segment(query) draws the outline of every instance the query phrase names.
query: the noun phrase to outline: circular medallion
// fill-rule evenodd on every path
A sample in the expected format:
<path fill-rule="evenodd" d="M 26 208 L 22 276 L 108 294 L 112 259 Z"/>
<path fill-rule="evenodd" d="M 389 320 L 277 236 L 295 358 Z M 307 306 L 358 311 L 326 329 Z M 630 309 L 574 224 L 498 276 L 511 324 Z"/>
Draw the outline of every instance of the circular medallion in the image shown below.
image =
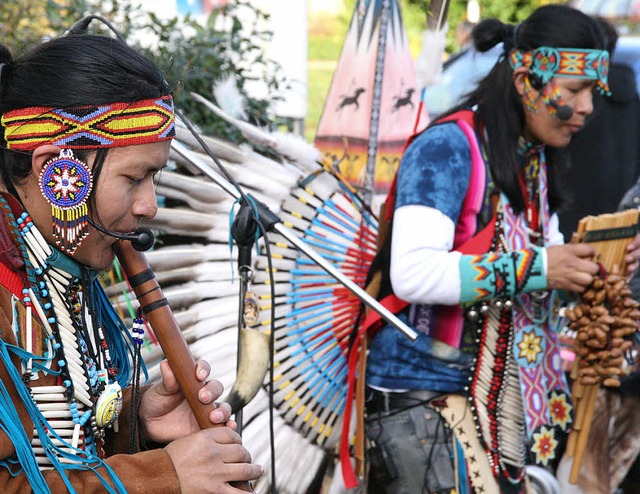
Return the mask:
<path fill-rule="evenodd" d="M 122 408 L 122 391 L 120 385 L 116 382 L 106 386 L 105 390 L 100 395 L 96 404 L 96 423 L 99 427 L 103 428 L 114 422 L 117 419 Z"/>
<path fill-rule="evenodd" d="M 40 189 L 44 197 L 51 205 L 63 210 L 68 209 L 72 209 L 86 202 L 92 188 L 92 176 L 85 164 L 71 156 L 64 156 L 62 155 L 46 162 L 39 176 Z"/>
<path fill-rule="evenodd" d="M 543 84 L 545 84 L 552 78 L 559 67 L 559 63 L 560 57 L 558 52 L 556 49 L 549 47 L 540 47 L 535 50 L 533 55 L 531 71 L 541 78 Z"/>

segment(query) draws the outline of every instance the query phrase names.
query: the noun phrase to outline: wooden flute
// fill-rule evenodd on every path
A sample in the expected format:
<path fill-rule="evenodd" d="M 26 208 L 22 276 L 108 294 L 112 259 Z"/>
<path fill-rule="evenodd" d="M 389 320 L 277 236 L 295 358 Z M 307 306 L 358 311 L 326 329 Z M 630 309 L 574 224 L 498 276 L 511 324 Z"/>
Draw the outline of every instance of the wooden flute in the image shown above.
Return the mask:
<path fill-rule="evenodd" d="M 131 287 L 135 294 L 141 309 L 153 329 L 155 336 L 171 366 L 181 390 L 193 413 L 201 430 L 216 426 L 209 421 L 209 414 L 213 409 L 213 405 L 206 405 L 198 400 L 198 391 L 204 384 L 196 379 L 196 362 L 190 351 L 187 343 L 157 280 L 143 253 L 134 249 L 129 241 L 120 241 L 115 244 L 113 248 Z M 234 482 L 232 485 L 247 492 L 254 492 L 248 482 Z"/>

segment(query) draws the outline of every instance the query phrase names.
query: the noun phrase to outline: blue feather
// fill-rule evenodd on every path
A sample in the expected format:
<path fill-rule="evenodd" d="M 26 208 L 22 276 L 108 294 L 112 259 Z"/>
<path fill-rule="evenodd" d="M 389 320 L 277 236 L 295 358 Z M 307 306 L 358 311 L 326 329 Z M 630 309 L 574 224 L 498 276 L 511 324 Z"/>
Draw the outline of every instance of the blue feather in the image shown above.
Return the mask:
<path fill-rule="evenodd" d="M 132 376 L 132 363 L 134 356 L 134 344 L 130 333 L 113 307 L 103 288 L 97 279 L 93 283 L 92 289 L 100 324 L 103 326 L 105 336 L 109 349 L 112 362 L 118 373 L 116 377 L 117 381 L 123 388 L 131 384 Z M 148 379 L 148 372 L 146 366 L 141 359 L 141 369 L 144 373 L 146 379 Z"/>
<path fill-rule="evenodd" d="M 64 471 L 69 470 L 92 470 L 98 477 L 105 487 L 106 491 L 111 494 L 126 494 L 126 490 L 112 469 L 99 458 L 85 451 L 74 448 L 58 435 L 42 414 L 33 400 L 16 367 L 12 363 L 10 353 L 16 354 L 23 362 L 30 358 L 39 360 L 43 359 L 15 346 L 8 344 L 0 339 L 0 357 L 11 378 L 21 400 L 24 405 L 42 443 L 46 454 L 55 469 L 61 473 L 61 477 L 70 493 L 76 493 Z M 23 427 L 11 396 L 4 384 L 0 380 L 0 426 L 9 437 L 14 445 L 18 459 L 16 463 L 26 475 L 30 485 L 36 494 L 49 494 L 50 490 L 41 472 L 27 434 Z M 74 453 L 68 453 L 55 444 L 50 435 L 57 441 L 61 441 L 67 448 L 71 449 Z M 103 467 L 109 475 L 109 481 L 96 470 Z M 10 467 L 13 462 L 4 461 L 0 464 L 11 471 Z M 60 458 L 64 458 L 74 461 L 69 464 L 61 463 Z M 115 484 L 115 490 L 110 486 L 109 482 Z"/>

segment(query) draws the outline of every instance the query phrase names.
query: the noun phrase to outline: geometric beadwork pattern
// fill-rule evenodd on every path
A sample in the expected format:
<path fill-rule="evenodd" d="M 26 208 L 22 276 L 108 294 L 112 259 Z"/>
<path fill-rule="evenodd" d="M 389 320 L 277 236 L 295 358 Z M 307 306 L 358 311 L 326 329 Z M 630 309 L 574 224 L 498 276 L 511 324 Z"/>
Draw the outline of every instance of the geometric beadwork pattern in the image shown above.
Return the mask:
<path fill-rule="evenodd" d="M 92 188 L 92 176 L 90 172 L 83 163 L 75 159 L 72 157 L 58 157 L 46 163 L 40 175 L 40 186 L 42 193 L 49 204 L 63 210 L 74 208 L 85 202 Z"/>
<path fill-rule="evenodd" d="M 69 149 L 87 149 L 122 146 L 151 143 L 170 139 L 175 136 L 173 101 L 171 95 L 133 102 L 62 109 L 42 107 L 32 107 L 9 111 L 2 116 L 1 122 L 5 129 L 5 139 L 9 149 L 31 151 L 43 144 L 52 144 Z"/>
<path fill-rule="evenodd" d="M 551 80 L 554 76 L 565 77 L 598 81 L 598 88 L 605 93 L 609 91 L 608 84 L 609 53 L 605 50 L 587 49 L 553 48 L 544 46 L 531 51 L 512 49 L 509 55 L 509 63 L 514 70 L 520 67 L 527 68 L 545 84 Z"/>

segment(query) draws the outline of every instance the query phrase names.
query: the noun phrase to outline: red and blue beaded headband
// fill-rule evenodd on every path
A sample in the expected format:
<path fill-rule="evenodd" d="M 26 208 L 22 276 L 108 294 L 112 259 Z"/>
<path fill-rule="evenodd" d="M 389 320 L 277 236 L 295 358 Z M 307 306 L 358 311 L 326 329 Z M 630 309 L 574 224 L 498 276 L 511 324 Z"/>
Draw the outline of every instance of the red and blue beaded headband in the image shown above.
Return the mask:
<path fill-rule="evenodd" d="M 3 114 L 0 122 L 4 129 L 4 136 L 7 149 L 22 151 L 32 151 L 43 144 L 53 144 L 66 149 L 87 149 L 117 147 L 158 142 L 174 138 L 175 132 L 173 98 L 169 95 L 161 97 L 142 100 L 134 102 L 60 109 L 45 107 L 31 107 L 9 111 Z"/>
<path fill-rule="evenodd" d="M 513 70 L 523 67 L 528 68 L 531 73 L 539 79 L 543 85 L 548 83 L 554 76 L 565 77 L 598 81 L 598 91 L 609 95 L 608 79 L 609 63 L 609 54 L 607 50 L 587 49 L 555 48 L 544 46 L 530 51 L 525 51 L 514 49 L 509 53 L 509 62 Z"/>

